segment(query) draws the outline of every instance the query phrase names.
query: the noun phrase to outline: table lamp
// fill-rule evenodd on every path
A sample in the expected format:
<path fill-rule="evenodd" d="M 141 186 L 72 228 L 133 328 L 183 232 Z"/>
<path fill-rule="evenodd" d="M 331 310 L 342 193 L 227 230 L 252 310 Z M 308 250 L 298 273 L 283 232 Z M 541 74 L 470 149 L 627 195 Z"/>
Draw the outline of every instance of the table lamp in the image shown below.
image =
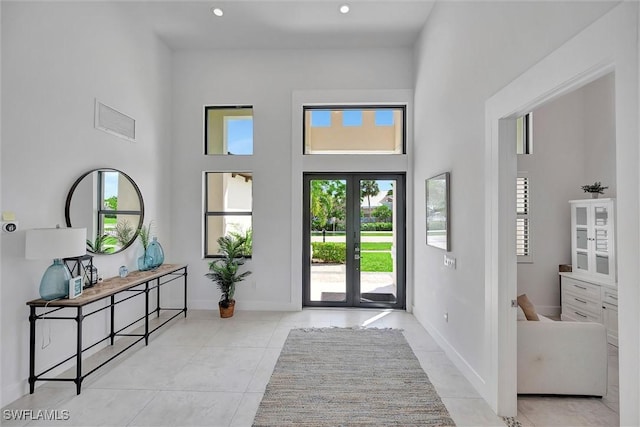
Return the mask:
<path fill-rule="evenodd" d="M 68 288 L 71 275 L 66 265 L 62 262 L 62 258 L 84 255 L 86 251 L 86 228 L 58 228 L 43 228 L 26 230 L 25 258 L 30 259 L 54 259 L 52 264 L 45 272 L 41 280 L 39 291 L 42 299 L 47 300 L 62 298 L 68 295 Z"/>

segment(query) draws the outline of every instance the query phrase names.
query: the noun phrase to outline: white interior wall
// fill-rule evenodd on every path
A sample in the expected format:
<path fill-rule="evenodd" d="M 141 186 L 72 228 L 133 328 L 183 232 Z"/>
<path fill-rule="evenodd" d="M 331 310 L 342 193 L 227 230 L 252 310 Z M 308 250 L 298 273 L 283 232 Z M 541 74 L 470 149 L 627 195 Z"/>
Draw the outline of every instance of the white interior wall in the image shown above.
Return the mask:
<path fill-rule="evenodd" d="M 175 52 L 173 59 L 174 141 L 172 152 L 172 174 L 175 178 L 169 188 L 173 198 L 172 203 L 174 260 L 189 263 L 189 307 L 216 310 L 219 292 L 206 276 L 208 261 L 202 259 L 202 171 L 249 171 L 253 172 L 253 258 L 245 265 L 254 273 L 238 286 L 236 296 L 238 309 L 300 310 L 300 306 L 302 275 L 291 275 L 300 269 L 299 251 L 293 247 L 292 233 L 297 232 L 296 221 L 301 221 L 302 211 L 292 212 L 293 194 L 297 194 L 294 185 L 301 185 L 302 175 L 294 174 L 292 168 L 293 153 L 302 149 L 302 140 L 295 141 L 292 131 L 293 123 L 303 123 L 302 111 L 298 116 L 292 112 L 293 91 L 304 90 L 323 92 L 329 90 L 343 94 L 343 99 L 358 100 L 349 96 L 349 91 L 367 92 L 372 90 L 412 88 L 413 78 L 413 61 L 411 49 L 273 50 L 212 50 Z M 203 151 L 203 117 L 205 105 L 240 105 L 253 105 L 254 121 L 254 156 L 204 156 Z M 368 162 L 354 156 L 349 158 L 352 171 Z"/>
<path fill-rule="evenodd" d="M 76 178 L 89 169 L 110 166 L 128 173 L 139 185 L 145 202 L 146 223 L 152 219 L 170 260 L 172 253 L 169 239 L 170 171 L 167 154 L 170 134 L 171 75 L 170 52 L 150 31 L 131 21 L 117 3 L 71 2 L 2 2 L 2 121 L 7 125 L 2 128 L 2 210 L 15 211 L 21 231 L 2 237 L 1 281 L 2 406 L 28 391 L 29 351 L 28 309 L 25 302 L 39 297 L 38 290 L 40 278 L 52 260 L 28 261 L 24 258 L 24 229 L 65 225 L 64 208 L 66 195 Z M 133 143 L 94 128 L 94 98 L 136 119 L 137 141 Z M 38 363 L 41 368 L 67 356 L 75 344 L 72 322 L 57 322 L 52 328 L 52 345 L 38 352 Z M 130 271 L 137 269 L 136 258 L 142 252 L 137 243 L 121 254 L 94 256 L 94 264 L 105 278 L 117 275 L 119 266 L 127 265 Z M 93 342 L 107 330 L 107 316 L 97 315 L 85 324 L 85 342 Z M 119 308 L 119 319 L 124 320 L 139 309 L 131 306 Z"/>
<path fill-rule="evenodd" d="M 615 72 L 615 103 L 617 228 L 624 231 L 618 233 L 618 267 L 620 367 L 620 425 L 638 425 L 640 419 L 638 409 L 640 391 L 638 387 L 639 321 L 638 315 L 639 297 L 637 284 L 639 279 L 638 256 L 640 249 L 638 175 L 638 48 L 638 17 L 640 12 L 636 3 L 625 3 L 617 6 L 493 95 L 486 103 L 486 146 L 485 169 L 486 194 L 485 249 L 486 255 L 485 288 L 489 297 L 486 303 L 490 349 L 496 356 L 492 361 L 488 399 L 500 414 L 509 415 L 516 413 L 516 310 L 510 306 L 516 295 L 516 258 L 513 248 L 515 213 L 513 209 L 517 159 L 512 142 L 516 116 L 581 87 L 612 71 Z"/>
<path fill-rule="evenodd" d="M 536 306 L 536 310 L 543 314 L 558 316 L 560 312 L 560 296 L 558 274 L 558 264 L 571 264 L 570 241 L 570 213 L 568 201 L 590 197 L 582 191 L 581 186 L 598 180 L 609 187 L 605 192 L 605 197 L 615 197 L 615 137 L 614 74 L 611 73 L 579 89 L 533 110 L 533 154 L 518 156 L 518 171 L 526 171 L 531 180 L 531 203 L 532 263 L 518 263 L 518 294 L 526 293 Z"/>
<path fill-rule="evenodd" d="M 584 164 L 583 185 L 600 181 L 605 186 L 609 187 L 601 197 L 616 197 L 616 158 L 615 85 L 615 76 L 613 72 L 584 87 L 584 132 L 585 138 L 583 151 L 585 158 Z M 583 198 L 590 195 L 578 190 L 579 198 Z"/>
<path fill-rule="evenodd" d="M 3 209 L 2 196 L 2 172 L 1 168 L 2 162 L 2 137 L 3 133 L 2 122 L 2 103 L 0 100 L 0 214 Z M 4 395 L 4 375 L 2 369 L 4 356 L 2 351 L 0 351 L 0 405 L 5 404 Z M 2 92 L 2 38 L 2 32 L 0 29 L 0 95 Z M 0 230 L 0 288 L 2 283 L 2 258 L 3 234 Z M 2 336 L 4 317 L 0 315 L 0 339 Z M 2 21 L 2 8 L 3 10 L 2 2 L 0 2 L 0 24 Z M 0 294 L 1 296 L 1 289 Z"/>
<path fill-rule="evenodd" d="M 418 320 L 432 333 L 465 375 L 491 404 L 495 405 L 494 363 L 498 357 L 493 351 L 488 322 L 494 314 L 486 311 L 492 296 L 485 290 L 484 215 L 485 198 L 484 177 L 485 100 L 615 5 L 609 3 L 499 2 L 443 2 L 436 5 L 426 25 L 416 50 L 414 192 L 415 211 L 414 236 L 424 236 L 424 179 L 445 171 L 451 171 L 451 212 L 452 256 L 457 258 L 457 268 L 453 270 L 443 267 L 443 250 L 426 246 L 421 238 L 416 237 L 415 252 L 415 296 L 414 312 Z M 448 322 L 443 318 L 448 312 Z"/>

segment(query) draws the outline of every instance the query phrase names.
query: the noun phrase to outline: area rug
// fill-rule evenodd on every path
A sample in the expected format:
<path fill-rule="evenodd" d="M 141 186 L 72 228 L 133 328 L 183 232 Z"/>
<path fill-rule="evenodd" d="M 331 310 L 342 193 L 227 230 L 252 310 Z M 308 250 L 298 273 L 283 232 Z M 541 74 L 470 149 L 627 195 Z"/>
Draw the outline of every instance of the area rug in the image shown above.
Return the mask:
<path fill-rule="evenodd" d="M 400 330 L 388 329 L 358 329 L 323 328 L 319 329 L 293 329 L 289 334 L 275 367 L 254 420 L 254 426 L 383 426 L 391 425 L 414 426 L 455 426 L 447 410 Z"/>

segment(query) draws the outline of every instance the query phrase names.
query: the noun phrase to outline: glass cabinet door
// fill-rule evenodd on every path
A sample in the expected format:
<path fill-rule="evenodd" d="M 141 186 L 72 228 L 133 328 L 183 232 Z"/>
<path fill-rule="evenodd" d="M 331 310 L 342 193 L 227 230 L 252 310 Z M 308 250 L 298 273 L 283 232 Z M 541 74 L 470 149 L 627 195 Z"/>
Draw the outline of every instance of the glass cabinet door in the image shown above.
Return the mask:
<path fill-rule="evenodd" d="M 575 271 L 593 276 L 603 280 L 615 282 L 615 259 L 614 252 L 615 248 L 613 216 L 614 202 L 610 199 L 605 200 L 589 200 L 572 202 L 572 263 Z"/>

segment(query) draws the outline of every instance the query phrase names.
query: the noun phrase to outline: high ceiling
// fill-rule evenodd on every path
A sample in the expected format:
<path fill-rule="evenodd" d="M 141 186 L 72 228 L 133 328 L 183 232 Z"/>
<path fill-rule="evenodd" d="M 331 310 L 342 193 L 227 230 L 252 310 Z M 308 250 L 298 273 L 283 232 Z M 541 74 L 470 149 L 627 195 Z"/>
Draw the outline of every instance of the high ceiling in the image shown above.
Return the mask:
<path fill-rule="evenodd" d="M 133 1 L 129 0 L 119 4 L 139 21 L 148 24 L 168 46 L 174 49 L 249 48 L 316 48 L 385 47 L 412 46 L 419 35 L 434 4 L 434 0 L 347 0 L 343 1 L 325 0 L 285 0 L 275 1 L 267 0 L 199 1 L 179 0 Z M 340 13 L 339 7 L 348 3 L 350 10 L 347 14 Z M 214 16 L 212 8 L 220 8 L 225 13 L 220 17 Z"/>

